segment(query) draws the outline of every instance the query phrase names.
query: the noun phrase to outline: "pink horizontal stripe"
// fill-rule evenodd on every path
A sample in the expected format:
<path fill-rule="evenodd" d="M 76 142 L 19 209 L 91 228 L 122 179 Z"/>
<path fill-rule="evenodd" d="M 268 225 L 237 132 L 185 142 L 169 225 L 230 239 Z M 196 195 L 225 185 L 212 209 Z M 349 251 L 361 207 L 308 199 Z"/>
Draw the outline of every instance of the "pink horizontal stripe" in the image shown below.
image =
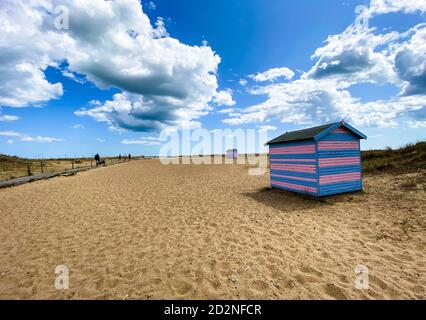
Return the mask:
<path fill-rule="evenodd" d="M 270 151 L 270 154 L 273 155 L 287 155 L 304 154 L 314 154 L 315 152 L 315 150 L 301 150 L 297 151 L 287 151 L 283 152 L 277 151 Z"/>
<path fill-rule="evenodd" d="M 359 165 L 360 163 L 361 162 L 357 162 L 353 161 L 355 162 L 338 163 L 334 163 L 324 164 L 319 165 L 319 167 L 323 168 L 330 167 L 338 166 L 353 165 Z"/>
<path fill-rule="evenodd" d="M 319 167 L 329 167 L 343 165 L 359 165 L 360 163 L 360 157 L 348 157 L 346 158 L 333 158 L 319 159 Z"/>
<path fill-rule="evenodd" d="M 322 141 L 318 143 L 318 146 L 319 150 L 334 150 L 345 149 L 358 150 L 359 148 L 359 142 L 350 142 L 332 141 Z"/>
<path fill-rule="evenodd" d="M 324 146 L 322 145 L 329 146 L 343 146 L 341 145 L 348 146 L 346 145 L 354 146 L 358 146 L 359 143 L 358 142 L 344 141 L 321 141 L 320 143 L 319 141 L 319 146 Z"/>
<path fill-rule="evenodd" d="M 315 153 L 315 146 L 313 145 L 306 145 L 306 146 L 286 147 L 271 148 L 270 150 L 270 154 L 311 154 Z"/>
<path fill-rule="evenodd" d="M 321 166 L 325 165 L 324 166 L 336 164 L 337 166 L 337 164 L 354 163 L 360 163 L 360 160 L 350 159 L 352 160 L 340 160 L 332 161 L 322 162 L 318 164 Z"/>
<path fill-rule="evenodd" d="M 314 172 L 316 168 L 315 165 L 306 165 L 288 164 L 270 164 L 275 168 L 287 168 L 292 169 L 309 170 L 314 170 Z"/>
<path fill-rule="evenodd" d="M 316 171 L 316 166 L 314 165 L 294 165 L 288 164 L 290 165 L 284 164 L 272 164 L 271 163 L 270 168 L 274 170 L 279 170 L 297 172 L 302 172 L 315 173 Z"/>
<path fill-rule="evenodd" d="M 316 179 L 300 177 L 289 176 L 285 175 L 271 174 L 271 177 L 280 178 L 290 179 L 304 181 L 312 182 L 316 182 Z"/>
<path fill-rule="evenodd" d="M 315 150 L 300 150 L 298 151 L 270 151 L 270 154 L 273 155 L 288 155 L 305 154 L 314 154 L 315 152 Z"/>
<path fill-rule="evenodd" d="M 313 145 L 307 145 L 303 146 L 287 147 L 274 147 L 270 149 L 275 150 L 279 150 L 283 151 L 290 150 L 314 150 L 315 148 L 315 146 Z"/>
<path fill-rule="evenodd" d="M 323 163 L 339 161 L 354 160 L 360 161 L 360 157 L 358 156 L 355 157 L 344 157 L 326 158 L 321 158 L 319 159 L 319 163 Z"/>
<path fill-rule="evenodd" d="M 334 184 L 342 182 L 351 182 L 360 181 L 360 179 L 352 178 L 347 178 L 343 179 L 339 179 L 326 181 L 320 181 L 320 185 L 325 185 Z"/>
<path fill-rule="evenodd" d="M 281 150 L 279 149 L 286 150 L 299 149 L 303 149 L 310 148 L 315 149 L 315 145 L 313 144 L 306 144 L 308 145 L 291 146 L 276 147 L 272 146 L 271 147 L 272 150 Z"/>
<path fill-rule="evenodd" d="M 343 147 L 357 148 L 358 146 L 358 144 L 351 144 L 348 143 L 344 144 L 323 144 L 318 146 L 325 148 L 323 147 L 330 148 L 328 147 L 337 148 L 345 148 Z"/>
<path fill-rule="evenodd" d="M 355 181 L 361 180 L 361 176 L 360 172 L 354 172 L 356 173 L 337 174 L 322 176 L 320 177 L 319 182 L 320 180 L 320 185 L 329 184 L 340 182 Z"/>
<path fill-rule="evenodd" d="M 320 179 L 324 179 L 325 180 L 329 179 L 333 179 L 337 177 L 356 177 L 360 178 L 361 177 L 361 173 L 359 172 L 352 172 L 348 173 L 342 173 L 336 174 L 324 175 L 320 176 Z"/>
<path fill-rule="evenodd" d="M 306 162 L 315 163 L 315 159 L 270 159 L 271 163 L 274 162 L 278 163 L 283 162 Z"/>
<path fill-rule="evenodd" d="M 355 151 L 360 149 L 357 147 L 345 146 L 341 146 L 339 147 L 323 147 L 319 148 L 319 150 L 324 151 L 331 151 L 348 150 L 353 150 Z"/>
<path fill-rule="evenodd" d="M 341 128 L 343 127 L 339 128 L 333 131 L 332 133 L 349 133 L 349 131 L 345 128 Z"/>
<path fill-rule="evenodd" d="M 271 184 L 273 184 L 284 187 L 302 191 L 316 193 L 317 190 L 316 187 L 312 187 L 296 185 L 296 184 L 287 183 L 276 181 L 271 181 Z"/>

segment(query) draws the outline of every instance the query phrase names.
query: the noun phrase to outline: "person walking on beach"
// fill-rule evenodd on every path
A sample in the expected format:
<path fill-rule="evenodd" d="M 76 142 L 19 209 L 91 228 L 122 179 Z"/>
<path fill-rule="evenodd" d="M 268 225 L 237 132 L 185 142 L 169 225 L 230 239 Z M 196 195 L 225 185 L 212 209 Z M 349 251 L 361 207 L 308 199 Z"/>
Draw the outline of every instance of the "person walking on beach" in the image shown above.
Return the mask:
<path fill-rule="evenodd" d="M 98 153 L 95 155 L 96 166 L 98 166 L 100 163 L 100 157 Z"/>
<path fill-rule="evenodd" d="M 129 162 L 131 159 L 131 154 L 129 153 L 128 158 Z"/>

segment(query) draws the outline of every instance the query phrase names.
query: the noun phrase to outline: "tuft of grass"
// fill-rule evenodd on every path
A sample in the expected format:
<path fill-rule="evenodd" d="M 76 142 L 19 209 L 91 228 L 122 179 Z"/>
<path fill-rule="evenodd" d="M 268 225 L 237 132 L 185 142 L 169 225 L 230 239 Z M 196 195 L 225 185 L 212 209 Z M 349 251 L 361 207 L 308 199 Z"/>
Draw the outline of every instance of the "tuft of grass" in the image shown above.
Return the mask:
<path fill-rule="evenodd" d="M 407 234 L 410 227 L 410 222 L 408 218 L 404 218 L 400 223 L 402 229 L 405 234 Z"/>

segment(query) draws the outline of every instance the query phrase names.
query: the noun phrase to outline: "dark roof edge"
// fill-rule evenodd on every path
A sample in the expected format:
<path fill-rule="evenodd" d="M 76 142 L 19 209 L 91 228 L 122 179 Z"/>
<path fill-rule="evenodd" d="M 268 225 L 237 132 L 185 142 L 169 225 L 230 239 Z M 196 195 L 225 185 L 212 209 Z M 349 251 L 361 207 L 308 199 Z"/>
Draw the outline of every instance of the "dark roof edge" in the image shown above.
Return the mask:
<path fill-rule="evenodd" d="M 314 136 L 298 139 L 293 141 L 301 141 L 314 140 L 316 141 L 338 128 L 338 127 L 343 126 L 349 130 L 362 139 L 367 139 L 367 136 L 348 124 L 343 119 L 342 121 L 323 125 L 325 127 L 330 126 Z M 274 144 L 287 143 L 285 142 L 279 141 L 273 142 L 277 139 L 282 136 L 279 136 L 265 143 L 265 146 Z M 307 130 L 311 129 L 316 127 L 311 127 L 313 128 L 309 128 L 287 132 L 284 134 Z"/>
<path fill-rule="evenodd" d="M 330 127 L 317 135 L 314 138 L 316 141 L 320 139 L 331 132 L 338 128 L 338 127 L 343 126 L 347 128 L 347 129 L 351 131 L 356 135 L 357 135 L 362 139 L 367 139 L 367 136 L 356 129 L 347 123 L 343 120 L 334 124 Z"/>

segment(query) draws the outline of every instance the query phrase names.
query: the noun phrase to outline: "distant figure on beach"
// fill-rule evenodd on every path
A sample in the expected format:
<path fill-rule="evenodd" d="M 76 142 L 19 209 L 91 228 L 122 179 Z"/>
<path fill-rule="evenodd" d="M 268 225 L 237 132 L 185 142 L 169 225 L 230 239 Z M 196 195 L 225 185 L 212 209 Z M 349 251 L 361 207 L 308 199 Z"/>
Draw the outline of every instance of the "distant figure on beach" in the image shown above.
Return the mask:
<path fill-rule="evenodd" d="M 131 154 L 129 153 L 128 158 L 129 162 L 131 159 Z"/>
<path fill-rule="evenodd" d="M 121 154 L 119 154 L 119 160 L 121 163 L 122 158 Z"/>
<path fill-rule="evenodd" d="M 97 164 L 97 166 L 101 164 L 100 157 L 98 153 L 95 155 L 96 166 Z"/>

